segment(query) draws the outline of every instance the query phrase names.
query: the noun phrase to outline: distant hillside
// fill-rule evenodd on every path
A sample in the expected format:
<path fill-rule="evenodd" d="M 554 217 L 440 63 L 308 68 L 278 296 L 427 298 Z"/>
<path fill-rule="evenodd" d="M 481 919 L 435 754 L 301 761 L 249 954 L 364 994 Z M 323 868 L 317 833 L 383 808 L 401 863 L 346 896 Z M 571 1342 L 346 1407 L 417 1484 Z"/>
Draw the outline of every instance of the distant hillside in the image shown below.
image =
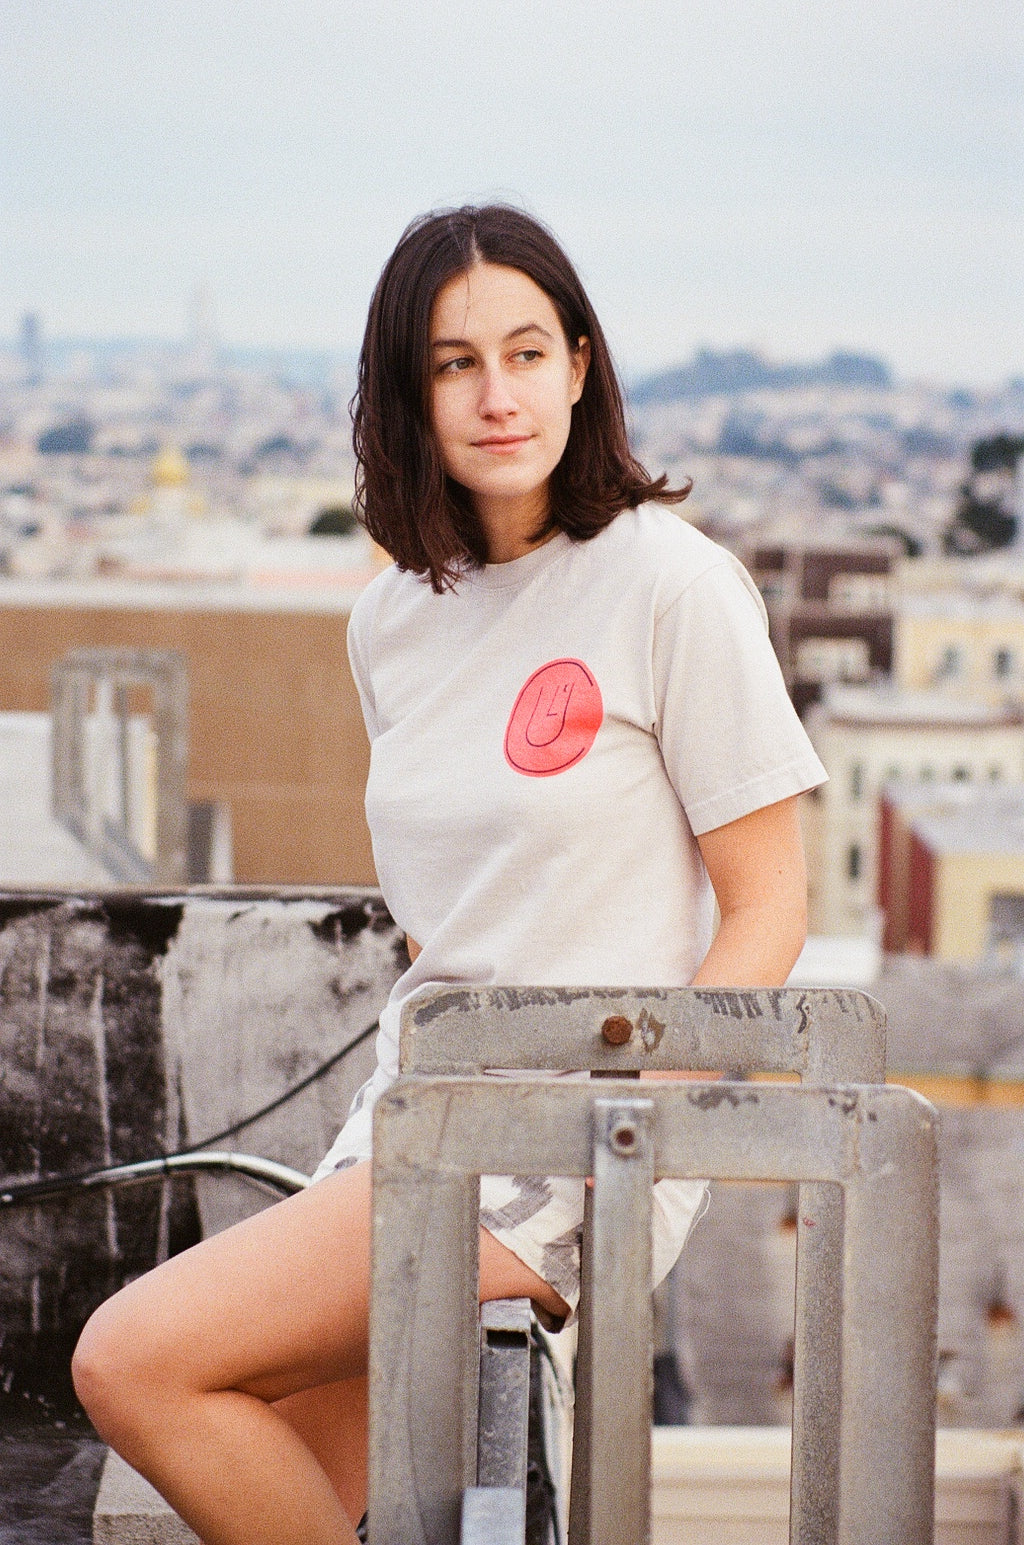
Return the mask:
<path fill-rule="evenodd" d="M 891 374 L 886 362 L 872 356 L 837 350 L 822 362 L 806 364 L 775 364 L 750 350 L 719 351 L 699 350 L 689 364 L 643 378 L 630 391 L 631 400 L 639 405 L 714 395 L 735 394 L 766 388 L 787 389 L 816 385 L 835 386 L 856 386 L 880 389 L 891 385 Z"/>

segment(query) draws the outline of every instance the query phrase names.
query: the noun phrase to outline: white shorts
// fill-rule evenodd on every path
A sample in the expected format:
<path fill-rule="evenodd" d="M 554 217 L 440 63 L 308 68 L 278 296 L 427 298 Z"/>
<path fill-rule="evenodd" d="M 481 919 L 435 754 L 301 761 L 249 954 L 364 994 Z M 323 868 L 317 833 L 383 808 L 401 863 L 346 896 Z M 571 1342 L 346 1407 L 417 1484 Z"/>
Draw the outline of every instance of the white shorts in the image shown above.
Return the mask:
<path fill-rule="evenodd" d="M 573 1177 L 482 1176 L 480 1223 L 567 1301 L 573 1317 L 579 1300 L 584 1180 Z M 653 1285 L 657 1286 L 674 1264 L 692 1228 L 706 1206 L 707 1184 L 704 1180 L 660 1180 L 654 1185 L 652 1217 Z M 378 1095 L 394 1081 L 379 1068 L 356 1095 L 344 1127 L 313 1175 L 314 1183 L 335 1172 L 372 1158 L 372 1110 Z"/>

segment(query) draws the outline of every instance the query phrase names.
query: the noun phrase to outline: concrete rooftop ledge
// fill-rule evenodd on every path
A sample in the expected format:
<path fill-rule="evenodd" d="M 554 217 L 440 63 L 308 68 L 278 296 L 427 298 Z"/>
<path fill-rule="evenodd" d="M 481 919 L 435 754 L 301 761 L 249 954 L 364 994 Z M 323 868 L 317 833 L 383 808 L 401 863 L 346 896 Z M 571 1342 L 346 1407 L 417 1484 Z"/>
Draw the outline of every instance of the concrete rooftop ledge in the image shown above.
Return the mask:
<path fill-rule="evenodd" d="M 27 610 L 68 608 L 121 611 L 136 610 L 226 613 L 349 613 L 372 573 L 369 568 L 333 576 L 314 573 L 307 575 L 267 574 L 261 579 L 213 579 L 200 576 L 176 579 L 105 578 L 56 580 L 0 577 L 0 606 Z"/>
<path fill-rule="evenodd" d="M 198 1538 L 180 1519 L 150 1484 L 113 1451 L 109 1451 L 104 1466 L 94 1512 L 93 1533 L 94 1545 L 199 1545 Z"/>
<path fill-rule="evenodd" d="M 653 1429 L 652 1545 L 789 1545 L 789 1428 L 689 1427 Z M 935 1545 L 1024 1545 L 1024 1534 L 1015 1522 L 1019 1512 L 1024 1462 L 1024 1434 L 958 1429 L 939 1431 L 937 1440 Z"/>
<path fill-rule="evenodd" d="M 652 1545 L 788 1545 L 789 1475 L 789 1431 L 785 1428 L 692 1427 L 653 1429 Z M 1017 1522 L 1024 1496 L 1024 1435 L 970 1430 L 939 1430 L 936 1475 L 936 1545 L 1024 1545 L 1024 1531 Z M 150 1486 L 112 1451 L 106 1459 L 94 1516 L 94 1545 L 198 1545 L 197 1539 Z"/>

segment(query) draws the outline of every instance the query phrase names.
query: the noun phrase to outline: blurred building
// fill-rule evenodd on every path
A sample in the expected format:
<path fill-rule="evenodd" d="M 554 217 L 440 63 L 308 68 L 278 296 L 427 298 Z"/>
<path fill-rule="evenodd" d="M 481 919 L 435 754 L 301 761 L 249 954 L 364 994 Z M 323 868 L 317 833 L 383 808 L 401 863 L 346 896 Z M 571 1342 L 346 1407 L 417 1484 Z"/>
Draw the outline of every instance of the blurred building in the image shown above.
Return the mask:
<path fill-rule="evenodd" d="M 22 317 L 18 331 L 18 350 L 29 382 L 35 382 L 43 363 L 43 338 L 41 318 L 37 312 L 27 312 Z"/>
<path fill-rule="evenodd" d="M 802 529 L 796 536 L 751 540 L 739 552 L 761 593 L 768 611 L 771 635 L 791 698 L 801 716 L 819 698 L 830 683 L 866 683 L 890 671 L 892 662 L 892 574 L 899 550 L 891 540 L 840 535 L 815 536 Z"/>
<path fill-rule="evenodd" d="M 942 960 L 974 960 L 989 956 L 1016 964 L 1024 961 L 1024 785 L 913 784 L 887 784 L 880 799 L 878 895 L 884 918 L 884 945 L 887 950 L 933 956 Z"/>
<path fill-rule="evenodd" d="M 49 708 L 51 669 L 72 648 L 93 647 L 175 650 L 187 661 L 190 703 L 188 801 L 226 805 L 230 811 L 236 881 L 243 883 L 321 884 L 373 883 L 375 876 L 362 804 L 369 750 L 345 645 L 348 616 L 358 591 L 335 584 L 162 583 L 153 581 L 57 582 L 8 580 L 0 596 L 0 711 L 43 712 Z"/>
<path fill-rule="evenodd" d="M 1004 591 L 984 594 L 947 590 L 901 596 L 895 610 L 893 676 L 901 686 L 911 689 L 939 688 L 1001 704 L 1009 698 L 1024 699 L 1024 600 Z"/>
<path fill-rule="evenodd" d="M 878 878 L 878 800 L 883 785 L 907 780 L 944 781 L 963 783 L 1024 781 L 1024 717 L 1017 711 L 935 691 L 914 693 L 888 683 L 874 686 L 831 686 L 807 716 L 808 731 L 831 779 L 808 801 L 807 839 L 811 885 L 811 931 L 838 934 L 870 932 L 875 925 Z"/>

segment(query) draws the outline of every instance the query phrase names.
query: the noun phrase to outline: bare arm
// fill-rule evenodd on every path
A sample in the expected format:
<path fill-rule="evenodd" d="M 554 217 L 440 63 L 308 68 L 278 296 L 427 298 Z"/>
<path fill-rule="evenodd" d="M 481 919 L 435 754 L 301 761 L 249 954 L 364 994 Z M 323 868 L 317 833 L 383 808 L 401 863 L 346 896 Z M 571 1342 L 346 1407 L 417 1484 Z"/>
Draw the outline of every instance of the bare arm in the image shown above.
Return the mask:
<path fill-rule="evenodd" d="M 796 797 L 763 808 L 697 838 L 719 905 L 721 923 L 713 943 L 693 979 L 693 986 L 781 987 L 792 968 L 806 937 L 806 873 Z M 705 1073 L 643 1072 L 640 1077 L 653 1080 L 704 1077 Z"/>
<path fill-rule="evenodd" d="M 783 985 L 802 947 L 806 933 L 806 873 L 796 797 L 756 811 L 697 839 L 719 906 L 721 925 L 708 953 L 693 979 L 693 985 L 772 986 Z M 411 963 L 421 954 L 421 946 L 407 934 L 406 943 Z"/>
<path fill-rule="evenodd" d="M 695 986 L 781 986 L 789 975 L 806 938 L 806 871 L 796 797 L 763 808 L 697 838 L 698 844 L 717 898 L 721 917 L 720 929 L 693 980 Z"/>

